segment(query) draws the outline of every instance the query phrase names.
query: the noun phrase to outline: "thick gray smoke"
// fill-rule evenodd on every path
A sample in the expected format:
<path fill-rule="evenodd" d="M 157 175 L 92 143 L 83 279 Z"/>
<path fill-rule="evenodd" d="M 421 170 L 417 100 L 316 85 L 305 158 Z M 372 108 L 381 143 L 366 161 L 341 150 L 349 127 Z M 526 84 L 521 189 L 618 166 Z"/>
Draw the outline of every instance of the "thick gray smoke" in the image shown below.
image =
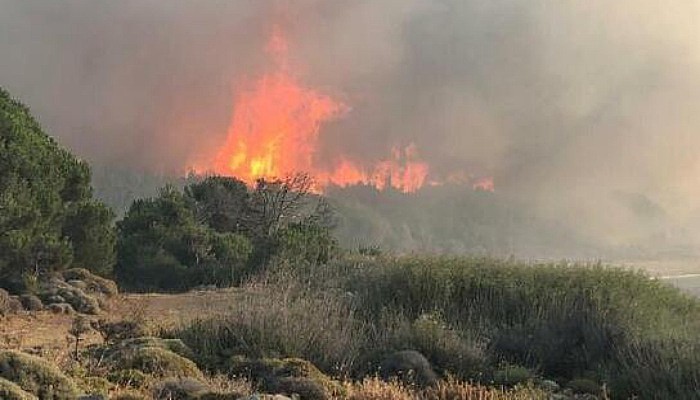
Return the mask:
<path fill-rule="evenodd" d="M 462 169 L 481 176 L 494 175 L 498 193 L 529 204 L 536 213 L 575 226 L 584 235 L 623 245 L 653 238 L 692 245 L 700 229 L 700 40 L 700 3 L 692 0 L 582 0 L 560 1 L 528 0 L 217 0 L 195 1 L 167 0 L 80 1 L 0 0 L 0 83 L 31 106 L 47 129 L 73 150 L 93 162 L 163 172 L 182 171 L 187 163 L 223 141 L 231 112 L 233 86 L 265 68 L 267 61 L 262 49 L 272 26 L 279 25 L 287 32 L 302 79 L 311 86 L 344 99 L 353 109 L 344 119 L 324 127 L 319 163 L 329 162 L 340 150 L 358 159 L 379 160 L 393 146 L 414 142 L 436 175 Z"/>

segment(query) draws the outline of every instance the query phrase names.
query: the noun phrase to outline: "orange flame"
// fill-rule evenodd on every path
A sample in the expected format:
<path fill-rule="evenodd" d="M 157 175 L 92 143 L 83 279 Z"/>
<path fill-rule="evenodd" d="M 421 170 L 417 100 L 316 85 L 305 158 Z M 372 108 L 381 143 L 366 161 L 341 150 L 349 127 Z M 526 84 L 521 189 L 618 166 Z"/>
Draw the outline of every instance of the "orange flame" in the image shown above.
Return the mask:
<path fill-rule="evenodd" d="M 235 104 L 226 142 L 220 150 L 215 162 L 215 172 L 228 175 L 233 175 L 247 182 L 252 182 L 259 178 L 280 177 L 296 171 L 313 171 L 313 156 L 316 149 L 318 136 L 321 124 L 339 117 L 348 111 L 348 107 L 328 96 L 317 93 L 300 85 L 288 71 L 286 56 L 288 45 L 280 33 L 274 33 L 266 49 L 275 57 L 279 67 L 278 71 L 263 76 L 249 88 L 238 94 Z"/>
<path fill-rule="evenodd" d="M 381 190 L 389 187 L 406 192 L 415 192 L 424 185 L 429 171 L 428 164 L 417 159 L 417 150 L 413 143 L 402 149 L 396 148 L 392 149 L 392 158 L 377 163 L 369 168 L 362 168 L 343 158 L 333 171 L 329 173 L 321 173 L 317 176 L 322 182 L 329 183 L 339 186 L 346 186 L 356 184 L 371 185 Z"/>
<path fill-rule="evenodd" d="M 236 95 L 234 107 L 225 142 L 218 152 L 213 165 L 206 168 L 194 167 L 195 171 L 209 170 L 221 175 L 234 176 L 250 184 L 261 178 L 279 178 L 298 172 L 309 172 L 321 190 L 327 185 L 346 186 L 357 184 L 371 185 L 381 190 L 390 187 L 405 192 L 414 192 L 424 185 L 429 174 L 429 165 L 419 159 L 417 145 L 410 143 L 404 147 L 397 146 L 393 148 L 389 157 L 369 164 L 353 162 L 348 156 L 338 156 L 335 165 L 328 169 L 318 168 L 313 161 L 319 144 L 319 133 L 323 124 L 344 117 L 351 110 L 347 105 L 330 97 L 303 86 L 295 75 L 291 73 L 288 58 L 289 45 L 279 30 L 275 30 L 266 47 L 267 52 L 275 62 L 276 71 L 265 74 Z M 473 186 L 489 191 L 489 185 L 477 183 Z"/>

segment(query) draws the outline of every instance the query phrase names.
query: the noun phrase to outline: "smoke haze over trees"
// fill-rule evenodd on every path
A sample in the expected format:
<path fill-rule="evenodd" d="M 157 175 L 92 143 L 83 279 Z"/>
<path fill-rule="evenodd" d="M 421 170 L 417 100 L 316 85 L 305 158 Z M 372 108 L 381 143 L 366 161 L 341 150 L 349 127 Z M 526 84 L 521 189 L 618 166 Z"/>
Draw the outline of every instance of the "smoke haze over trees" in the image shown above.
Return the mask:
<path fill-rule="evenodd" d="M 551 2 L 516 0 L 481 0 L 207 1 L 125 1 L 116 3 L 70 0 L 59 2 L 0 0 L 0 84 L 30 105 L 44 126 L 81 157 L 105 168 L 117 167 L 137 173 L 183 175 L 190 163 L 207 156 L 224 141 L 236 88 L 267 66 L 262 49 L 272 27 L 279 24 L 289 36 L 291 57 L 304 81 L 342 99 L 352 108 L 345 117 L 323 127 L 317 161 L 322 166 L 341 154 L 368 161 L 377 159 L 398 143 L 414 142 L 433 173 L 441 176 L 456 169 L 495 179 L 494 210 L 500 201 L 547 226 L 552 222 L 577 236 L 613 246 L 696 245 L 700 235 L 700 139 L 696 109 L 700 95 L 699 5 L 686 0 L 592 1 Z M 448 196 L 441 204 L 458 202 Z"/>

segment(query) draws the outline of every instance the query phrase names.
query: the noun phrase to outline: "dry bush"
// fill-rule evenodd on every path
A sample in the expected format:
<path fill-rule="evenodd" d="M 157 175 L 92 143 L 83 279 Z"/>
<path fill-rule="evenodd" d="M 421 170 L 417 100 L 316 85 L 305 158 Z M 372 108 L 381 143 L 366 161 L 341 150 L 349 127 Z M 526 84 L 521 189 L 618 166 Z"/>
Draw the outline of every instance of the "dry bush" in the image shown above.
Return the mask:
<path fill-rule="evenodd" d="M 113 281 L 99 276 L 92 273 L 86 269 L 80 268 L 72 268 L 62 272 L 63 278 L 67 281 L 75 280 L 82 281 L 85 285 L 84 291 L 85 290 L 90 293 L 101 294 L 111 298 L 118 294 L 118 289 L 116 283 Z"/>
<path fill-rule="evenodd" d="M 231 310 L 225 315 L 197 321 L 168 334 L 180 338 L 193 349 L 200 362 L 211 368 L 221 367 L 232 355 L 242 355 L 252 358 L 280 358 L 296 357 L 308 360 L 325 372 L 342 375 L 351 370 L 363 345 L 364 334 L 361 322 L 355 318 L 354 310 L 333 291 L 313 292 L 303 285 L 290 284 L 254 284 L 247 289 L 248 295 L 231 305 Z"/>
<path fill-rule="evenodd" d="M 504 390 L 477 385 L 449 378 L 439 382 L 435 385 L 420 392 L 418 397 L 422 400 L 508 400 L 542 400 L 549 399 L 549 394 L 539 389 L 528 387 L 523 387 L 510 390 Z"/>
<path fill-rule="evenodd" d="M 154 333 L 153 321 L 148 316 L 148 304 L 142 299 L 121 297 L 113 299 L 115 313 L 113 318 L 103 318 L 93 322 L 93 328 L 99 332 L 105 342 L 109 343 L 113 343 L 127 339 L 149 336 Z"/>
<path fill-rule="evenodd" d="M 204 378 L 208 385 L 214 393 L 236 393 L 242 396 L 248 396 L 254 393 L 254 387 L 250 380 L 242 377 L 231 377 L 221 374 L 217 374 Z"/>
<path fill-rule="evenodd" d="M 367 378 L 359 383 L 346 383 L 347 400 L 414 400 L 414 394 L 408 387 L 396 381 L 390 382 L 383 381 L 378 378 Z"/>
<path fill-rule="evenodd" d="M 347 400 L 544 400 L 548 399 L 547 393 L 533 388 L 525 387 L 507 391 L 491 388 L 450 379 L 440 381 L 432 387 L 421 389 L 406 385 L 397 381 L 384 381 L 377 378 L 367 378 L 361 382 L 353 383 L 346 383 Z"/>

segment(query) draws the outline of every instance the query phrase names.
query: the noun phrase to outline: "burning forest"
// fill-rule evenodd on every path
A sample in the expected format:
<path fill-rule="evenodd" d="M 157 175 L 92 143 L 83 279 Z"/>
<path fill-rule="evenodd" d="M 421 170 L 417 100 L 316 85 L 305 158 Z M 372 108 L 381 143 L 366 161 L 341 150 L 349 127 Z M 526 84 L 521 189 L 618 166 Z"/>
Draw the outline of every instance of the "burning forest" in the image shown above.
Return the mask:
<path fill-rule="evenodd" d="M 203 400 L 496 400 L 698 399 L 700 387 L 700 125 L 700 8 L 696 1 L 524 0 L 53 0 L 0 0 L 0 400 Z"/>
<path fill-rule="evenodd" d="M 333 123 L 337 119 L 352 118 L 352 107 L 343 102 L 304 85 L 301 81 L 289 60 L 289 52 L 293 49 L 278 26 L 273 31 L 265 49 L 271 63 L 270 71 L 244 84 L 234 95 L 235 100 L 225 142 L 209 164 L 190 166 L 192 170 L 200 174 L 212 173 L 236 177 L 251 184 L 260 179 L 273 179 L 292 175 L 296 173 L 308 173 L 314 178 L 319 192 L 329 185 L 341 187 L 356 185 L 369 185 L 381 190 L 389 187 L 406 193 L 415 192 L 426 184 L 439 185 L 445 183 L 431 176 L 429 164 L 420 158 L 419 150 L 414 143 L 400 144 L 391 148 L 386 157 L 375 161 L 357 161 L 342 153 L 333 155 L 331 165 L 324 168 L 318 166 L 316 157 L 320 146 L 319 136 L 323 134 L 324 125 Z M 475 180 L 464 178 L 450 183 L 471 184 L 475 189 L 494 190 L 492 177 Z M 454 172 L 452 176 L 463 175 Z"/>

